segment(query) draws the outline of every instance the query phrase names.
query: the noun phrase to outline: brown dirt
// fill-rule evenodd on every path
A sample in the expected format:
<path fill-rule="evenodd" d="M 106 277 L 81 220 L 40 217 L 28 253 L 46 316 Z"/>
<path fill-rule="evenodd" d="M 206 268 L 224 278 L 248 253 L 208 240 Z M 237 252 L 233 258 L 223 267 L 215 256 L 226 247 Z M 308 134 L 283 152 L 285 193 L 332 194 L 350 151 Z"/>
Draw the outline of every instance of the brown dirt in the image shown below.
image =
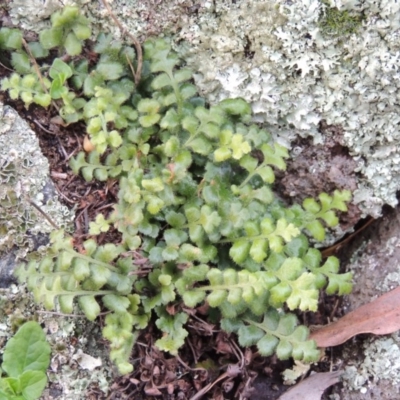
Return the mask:
<path fill-rule="evenodd" d="M 343 143 L 343 130 L 340 126 L 328 125 L 323 120 L 320 124 L 319 129 L 325 140 L 323 144 L 313 145 L 312 138 L 306 139 L 300 139 L 292 144 L 291 158 L 287 163 L 287 170 L 280 175 L 277 185 L 277 189 L 285 199 L 290 199 L 290 202 L 296 203 L 300 203 L 307 197 L 317 198 L 318 194 L 323 192 L 331 194 L 336 190 L 350 190 L 352 193 L 357 187 L 357 175 L 355 171 L 357 164 L 349 154 L 347 149 Z M 341 219 L 340 224 L 342 230 L 345 231 L 353 227 L 358 223 L 361 213 L 356 205 L 350 204 L 349 209 Z"/>

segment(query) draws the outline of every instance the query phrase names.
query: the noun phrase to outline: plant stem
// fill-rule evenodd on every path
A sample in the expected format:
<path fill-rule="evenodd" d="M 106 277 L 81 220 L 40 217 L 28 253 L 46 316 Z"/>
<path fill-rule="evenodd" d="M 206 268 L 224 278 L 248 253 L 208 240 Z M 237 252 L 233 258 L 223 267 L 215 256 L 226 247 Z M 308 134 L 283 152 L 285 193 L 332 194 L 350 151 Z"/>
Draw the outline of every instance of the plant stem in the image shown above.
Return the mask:
<path fill-rule="evenodd" d="M 126 34 L 132 41 L 135 47 L 137 54 L 138 61 L 137 62 L 137 68 L 135 73 L 134 71 L 134 74 L 135 84 L 138 85 L 140 81 L 141 77 L 143 58 L 142 50 L 140 42 L 124 28 L 115 15 L 111 9 L 107 1 L 108 0 L 102 0 L 102 1 L 108 12 L 111 17 L 119 28 L 121 30 L 122 34 Z"/>

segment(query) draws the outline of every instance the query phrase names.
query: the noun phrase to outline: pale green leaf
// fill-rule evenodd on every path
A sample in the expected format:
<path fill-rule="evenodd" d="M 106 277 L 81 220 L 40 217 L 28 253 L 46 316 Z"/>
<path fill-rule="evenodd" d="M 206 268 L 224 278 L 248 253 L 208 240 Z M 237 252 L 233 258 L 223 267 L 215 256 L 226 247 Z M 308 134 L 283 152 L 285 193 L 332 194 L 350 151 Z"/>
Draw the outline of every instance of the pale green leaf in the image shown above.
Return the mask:
<path fill-rule="evenodd" d="M 107 61 L 108 62 L 105 61 L 98 63 L 96 67 L 96 70 L 104 80 L 114 80 L 118 79 L 122 76 L 123 72 L 123 65 L 117 62 Z"/>
<path fill-rule="evenodd" d="M 196 307 L 196 305 L 200 303 L 205 299 L 206 295 L 207 294 L 203 291 L 189 290 L 190 291 L 185 291 L 182 296 L 184 302 L 186 306 L 192 308 Z"/>
<path fill-rule="evenodd" d="M 207 301 L 211 307 L 218 307 L 222 302 L 226 300 L 227 296 L 227 292 L 226 290 L 218 289 L 219 290 L 215 290 L 207 296 Z"/>
<path fill-rule="evenodd" d="M 318 213 L 320 210 L 320 206 L 315 199 L 311 198 L 307 198 L 303 201 L 303 205 L 304 209 L 314 214 Z"/>
<path fill-rule="evenodd" d="M 46 337 L 40 325 L 34 321 L 29 321 L 22 325 L 17 332 L 7 343 L 4 349 L 3 358 L 2 369 L 7 373 L 9 377 L 18 377 L 26 371 L 40 371 L 45 372 L 49 366 L 50 360 L 50 347 L 46 340 Z"/>
<path fill-rule="evenodd" d="M 257 169 L 257 172 L 264 182 L 270 184 L 274 183 L 275 179 L 275 175 L 271 167 L 267 165 Z"/>
<path fill-rule="evenodd" d="M 306 230 L 307 228 L 315 240 L 322 241 L 325 239 L 325 229 L 321 223 L 317 220 L 314 220 L 306 225 Z"/>
<path fill-rule="evenodd" d="M 47 377 L 44 371 L 32 370 L 24 371 L 19 378 L 20 384 L 20 389 L 22 393 L 24 400 L 35 400 L 39 399 L 41 395 L 47 384 Z"/>
<path fill-rule="evenodd" d="M 100 307 L 96 300 L 94 296 L 86 295 L 84 296 L 80 296 L 78 299 L 78 303 L 81 309 L 84 313 L 86 317 L 89 321 L 94 321 L 100 313 Z"/>
<path fill-rule="evenodd" d="M 274 354 L 276 348 L 279 342 L 279 339 L 271 334 L 265 334 L 257 343 L 257 347 L 260 354 L 265 357 L 272 356 L 270 355 Z"/>
<path fill-rule="evenodd" d="M 261 263 L 267 256 L 268 245 L 268 241 L 265 239 L 256 239 L 252 242 L 250 250 L 250 255 L 253 260 L 259 263 Z"/>
<path fill-rule="evenodd" d="M 67 35 L 67 36 L 63 44 L 68 55 L 72 56 L 76 56 L 80 54 L 82 51 L 82 45 L 80 40 L 76 37 L 75 33 L 71 32 Z"/>
<path fill-rule="evenodd" d="M 243 263 L 246 259 L 248 257 L 251 245 L 250 241 L 244 240 L 238 240 L 233 243 L 233 244 L 229 251 L 229 254 L 232 259 L 238 264 L 239 264 Z"/>

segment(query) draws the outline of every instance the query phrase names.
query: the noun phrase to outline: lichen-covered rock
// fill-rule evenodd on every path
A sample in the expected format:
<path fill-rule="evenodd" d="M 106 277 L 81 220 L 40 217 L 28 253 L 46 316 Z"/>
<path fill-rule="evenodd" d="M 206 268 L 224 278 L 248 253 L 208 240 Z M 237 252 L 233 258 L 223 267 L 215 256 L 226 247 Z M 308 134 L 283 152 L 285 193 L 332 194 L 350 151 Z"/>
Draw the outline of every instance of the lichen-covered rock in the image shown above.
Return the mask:
<path fill-rule="evenodd" d="M 400 270 L 398 261 L 400 256 L 400 207 L 398 206 L 394 209 L 386 210 L 385 216 L 358 235 L 351 249 L 347 249 L 345 257 L 348 261 L 346 269 L 354 272 L 354 285 L 352 293 L 345 298 L 344 306 L 346 314 L 370 302 L 375 298 L 399 286 L 400 282 Z M 398 332 L 391 335 L 378 336 L 372 335 L 359 335 L 345 343 L 340 351 L 341 367 L 344 371 L 343 379 L 344 387 L 335 387 L 331 400 L 400 399 L 399 391 L 400 377 L 400 337 Z"/>
<path fill-rule="evenodd" d="M 54 229 L 47 220 L 37 209 L 35 205 L 45 213 L 60 227 L 65 227 L 72 222 L 73 214 L 69 209 L 58 202 L 55 190 L 49 176 L 49 167 L 48 162 L 41 152 L 38 140 L 33 132 L 25 121 L 19 117 L 18 113 L 10 107 L 0 104 L 0 257 L 8 259 L 11 250 L 17 260 L 23 257 L 31 250 L 36 250 L 46 242 L 45 235 Z M 3 270 L 8 269 L 8 263 Z"/>
<path fill-rule="evenodd" d="M 397 125 L 398 121 L 397 90 L 399 83 L 397 62 L 398 54 L 397 25 L 398 7 L 396 2 L 343 1 L 335 6 L 347 8 L 347 18 L 341 19 L 347 23 L 353 17 L 354 31 L 338 27 L 336 36 L 331 30 L 327 35 L 326 28 L 327 2 L 315 0 L 292 2 L 282 0 L 274 2 L 236 2 L 230 6 L 215 8 L 218 13 L 213 20 L 199 17 L 198 29 L 189 28 L 192 35 L 181 33 L 191 44 L 187 52 L 190 66 L 197 68 L 197 83 L 211 102 L 232 96 L 242 96 L 251 103 L 259 121 L 265 123 L 280 140 L 289 144 L 295 136 L 312 135 L 316 143 L 325 141 L 317 128 L 321 120 L 326 120 L 329 125 L 341 125 L 344 129 L 344 142 L 357 162 L 357 168 L 361 173 L 357 189 L 354 193 L 356 201 L 365 212 L 377 216 L 384 202 L 393 205 L 397 203 L 395 194 L 400 182 L 399 154 L 395 146 L 400 140 Z M 217 33 L 218 43 L 213 39 Z"/>

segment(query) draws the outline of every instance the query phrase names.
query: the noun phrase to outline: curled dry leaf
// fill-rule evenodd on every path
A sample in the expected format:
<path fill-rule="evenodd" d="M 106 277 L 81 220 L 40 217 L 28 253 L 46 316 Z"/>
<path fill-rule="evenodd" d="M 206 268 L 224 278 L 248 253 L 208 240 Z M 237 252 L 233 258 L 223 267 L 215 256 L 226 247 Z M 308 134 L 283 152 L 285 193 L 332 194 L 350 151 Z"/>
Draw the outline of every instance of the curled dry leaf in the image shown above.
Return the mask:
<path fill-rule="evenodd" d="M 327 388 L 339 382 L 339 378 L 341 374 L 341 371 L 335 371 L 337 372 L 317 373 L 302 381 L 298 384 L 284 393 L 278 400 L 320 400 L 323 393 Z"/>
<path fill-rule="evenodd" d="M 162 394 L 162 393 L 157 387 L 153 386 L 146 387 L 148 386 L 146 384 L 145 390 L 145 394 L 149 396 L 161 396 Z"/>
<path fill-rule="evenodd" d="M 379 335 L 390 334 L 400 329 L 400 287 L 397 288 L 362 306 L 346 315 L 338 320 L 311 333 L 310 338 L 316 341 L 318 347 L 327 347 L 340 345 L 355 335 L 363 333 L 373 333 Z"/>

